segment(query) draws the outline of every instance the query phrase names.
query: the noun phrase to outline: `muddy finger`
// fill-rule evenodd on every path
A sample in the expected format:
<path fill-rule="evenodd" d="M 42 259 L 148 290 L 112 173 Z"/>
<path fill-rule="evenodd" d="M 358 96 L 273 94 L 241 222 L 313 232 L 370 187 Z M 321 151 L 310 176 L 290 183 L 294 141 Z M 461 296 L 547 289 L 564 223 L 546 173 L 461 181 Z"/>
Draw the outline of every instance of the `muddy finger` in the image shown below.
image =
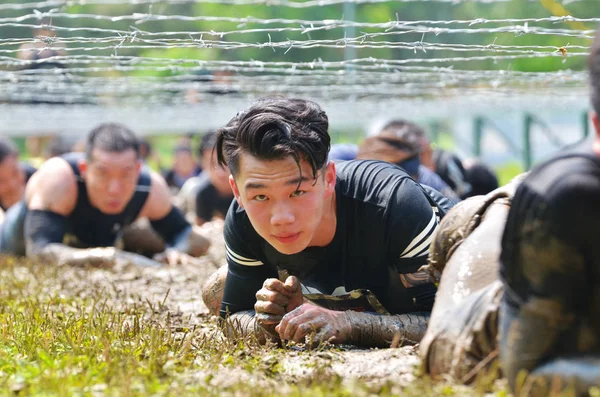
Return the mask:
<path fill-rule="evenodd" d="M 283 282 L 277 279 L 273 278 L 264 281 L 263 285 L 263 289 L 266 289 L 272 291 L 277 292 L 286 296 L 290 296 L 290 293 L 285 287 Z"/>
<path fill-rule="evenodd" d="M 266 301 L 271 302 L 284 307 L 288 304 L 289 300 L 286 296 L 280 293 L 268 290 L 263 288 L 256 293 L 256 297 L 257 301 Z"/>
<path fill-rule="evenodd" d="M 285 308 L 282 306 L 272 302 L 259 300 L 255 304 L 255 312 L 258 314 L 266 314 L 282 316 L 285 315 Z"/>

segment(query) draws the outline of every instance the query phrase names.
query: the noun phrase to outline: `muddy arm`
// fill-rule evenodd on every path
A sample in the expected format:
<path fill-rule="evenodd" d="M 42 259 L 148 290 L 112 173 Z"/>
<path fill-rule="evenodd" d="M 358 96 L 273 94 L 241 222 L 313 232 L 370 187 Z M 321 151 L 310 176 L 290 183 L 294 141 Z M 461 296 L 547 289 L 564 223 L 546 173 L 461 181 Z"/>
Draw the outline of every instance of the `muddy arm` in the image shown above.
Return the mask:
<path fill-rule="evenodd" d="M 160 263 L 137 254 L 124 252 L 111 247 L 94 248 L 84 249 L 73 248 L 60 243 L 53 243 L 36 252 L 31 252 L 27 254 L 40 260 L 62 265 L 79 266 L 89 265 L 97 267 L 111 267 L 118 263 L 121 264 L 131 264 L 144 267 L 153 266 L 160 266 Z"/>
<path fill-rule="evenodd" d="M 600 263 L 600 247 L 597 242 L 597 235 L 591 232 L 597 228 L 597 221 L 600 217 L 597 201 L 600 187 L 596 176 L 589 178 L 584 175 L 571 175 L 563 185 L 557 183 L 542 201 L 537 192 L 526 186 L 518 191 L 508 217 L 502 245 L 501 272 L 505 288 L 500 314 L 500 356 L 504 372 L 513 390 L 519 387 L 521 371 L 531 374 L 540 372 L 542 381 L 556 367 L 546 365 L 551 361 L 559 362 L 564 357 L 572 357 L 577 354 L 588 356 L 597 352 L 597 323 L 593 314 L 597 312 L 596 264 Z"/>
<path fill-rule="evenodd" d="M 404 344 L 413 344 L 417 343 L 421 340 L 425 333 L 429 319 L 429 313 L 416 313 L 393 315 L 381 315 L 372 313 L 348 311 L 345 314 L 350 324 L 351 330 L 348 339 L 345 343 L 351 344 L 364 347 L 394 347 Z"/>
<path fill-rule="evenodd" d="M 418 343 L 424 335 L 429 317 L 428 313 L 418 313 L 395 315 L 381 315 L 373 313 L 363 313 L 348 311 L 343 313 L 343 318 L 350 327 L 350 331 L 342 343 L 365 347 L 396 347 L 400 345 Z M 256 337 L 260 343 L 265 343 L 267 339 L 278 343 L 280 339 L 274 329 L 267 329 L 257 323 L 253 309 L 232 314 L 223 323 L 223 331 L 228 338 L 250 337 Z M 317 334 L 318 341 L 313 338 L 314 342 L 329 340 L 332 335 L 325 325 Z M 320 340 L 321 334 L 325 339 Z"/>
<path fill-rule="evenodd" d="M 522 371 L 531 372 L 536 367 L 543 357 L 548 357 L 557 340 L 562 328 L 571 324 L 573 318 L 559 317 L 560 309 L 557 303 L 548 300 L 538 302 L 534 301 L 520 308 L 516 308 L 506 302 L 506 296 L 500 308 L 500 347 L 503 370 L 513 390 L 515 390 L 518 375 Z"/>
<path fill-rule="evenodd" d="M 221 326 L 224 333 L 228 338 L 236 339 L 241 338 L 256 338 L 259 343 L 264 344 L 268 339 L 276 343 L 279 342 L 279 338 L 275 336 L 273 329 L 270 333 L 256 321 L 254 310 L 247 310 L 232 314 L 225 319 L 221 320 Z"/>

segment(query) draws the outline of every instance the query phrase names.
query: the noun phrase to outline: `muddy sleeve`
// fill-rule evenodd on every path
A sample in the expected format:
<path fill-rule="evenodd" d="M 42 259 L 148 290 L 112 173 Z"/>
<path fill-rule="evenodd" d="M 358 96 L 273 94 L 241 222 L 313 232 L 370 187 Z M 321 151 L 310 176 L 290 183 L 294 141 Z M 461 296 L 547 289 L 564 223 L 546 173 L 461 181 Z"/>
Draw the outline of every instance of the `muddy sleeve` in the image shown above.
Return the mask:
<path fill-rule="evenodd" d="M 600 216 L 600 207 L 597 199 L 600 195 L 600 180 L 597 176 L 583 173 L 564 178 L 547 192 L 539 193 L 522 186 L 515 196 L 503 238 L 502 269 L 506 293 L 502 308 L 503 317 L 501 348 L 502 361 L 510 383 L 514 385 L 518 373 L 522 370 L 532 371 L 551 357 L 556 357 L 563 348 L 561 340 L 569 340 L 568 333 L 576 333 L 576 319 L 585 317 L 591 301 L 594 288 L 593 281 L 597 279 L 595 265 L 600 264 L 600 253 L 595 232 Z"/>
<path fill-rule="evenodd" d="M 224 318 L 229 314 L 247 310 L 253 310 L 256 302 L 256 292 L 261 289 L 266 278 L 277 277 L 277 273 L 274 268 L 268 265 L 261 252 L 261 239 L 253 228 L 245 213 L 235 202 L 230 208 L 225 221 L 224 232 L 228 270 L 220 312 L 220 316 Z"/>

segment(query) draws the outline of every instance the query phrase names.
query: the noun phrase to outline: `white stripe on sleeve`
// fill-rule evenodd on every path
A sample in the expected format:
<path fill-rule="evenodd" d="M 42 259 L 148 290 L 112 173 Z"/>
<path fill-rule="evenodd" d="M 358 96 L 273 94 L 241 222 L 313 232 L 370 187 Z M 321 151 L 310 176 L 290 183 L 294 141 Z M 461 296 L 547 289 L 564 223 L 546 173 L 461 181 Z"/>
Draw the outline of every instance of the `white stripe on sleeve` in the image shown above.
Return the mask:
<path fill-rule="evenodd" d="M 411 242 L 405 249 L 400 256 L 400 258 L 409 258 L 417 256 L 420 252 L 422 254 L 418 256 L 428 255 L 428 249 L 423 254 L 422 251 L 430 245 L 434 232 L 438 224 L 436 214 L 432 208 L 432 217 L 427 225 Z"/>
<path fill-rule="evenodd" d="M 265 265 L 260 261 L 253 259 L 247 258 L 235 253 L 234 251 L 230 249 L 230 248 L 226 243 L 226 253 L 228 258 L 232 261 L 238 264 L 245 266 L 258 266 Z"/>

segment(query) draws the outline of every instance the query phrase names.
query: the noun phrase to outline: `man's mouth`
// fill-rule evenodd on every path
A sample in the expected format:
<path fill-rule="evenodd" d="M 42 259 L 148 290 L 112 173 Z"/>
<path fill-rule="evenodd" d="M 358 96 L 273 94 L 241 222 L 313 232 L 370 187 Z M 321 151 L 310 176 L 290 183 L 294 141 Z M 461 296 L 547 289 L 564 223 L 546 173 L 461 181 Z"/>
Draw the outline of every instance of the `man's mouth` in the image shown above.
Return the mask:
<path fill-rule="evenodd" d="M 107 202 L 109 208 L 114 209 L 119 208 L 121 204 L 120 201 L 116 200 L 110 200 L 112 201 L 108 201 L 108 204 Z"/>
<path fill-rule="evenodd" d="M 296 233 L 288 233 L 276 235 L 272 235 L 281 243 L 288 244 L 293 242 L 297 240 L 300 235 L 300 232 Z"/>

